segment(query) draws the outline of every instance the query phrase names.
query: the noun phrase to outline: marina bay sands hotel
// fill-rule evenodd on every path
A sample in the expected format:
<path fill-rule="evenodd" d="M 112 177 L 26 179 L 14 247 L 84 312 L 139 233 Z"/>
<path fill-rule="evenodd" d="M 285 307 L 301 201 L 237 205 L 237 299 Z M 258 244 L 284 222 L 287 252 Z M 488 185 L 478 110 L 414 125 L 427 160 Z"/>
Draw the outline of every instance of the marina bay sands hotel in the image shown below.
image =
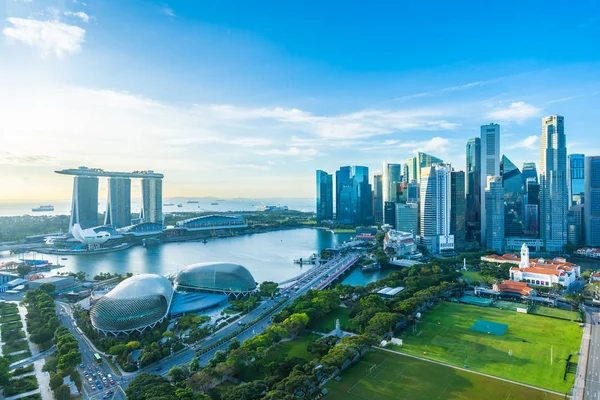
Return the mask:
<path fill-rule="evenodd" d="M 78 224 L 84 229 L 98 226 L 98 188 L 99 178 L 108 178 L 108 192 L 107 205 L 104 224 L 118 228 L 131 225 L 131 179 L 141 178 L 142 188 L 142 206 L 140 216 L 141 222 L 154 223 L 162 223 L 162 180 L 164 175 L 153 171 L 113 172 L 95 168 L 79 167 L 79 168 L 54 171 L 59 174 L 74 176 L 73 194 L 71 211 L 70 230 L 73 225 Z"/>

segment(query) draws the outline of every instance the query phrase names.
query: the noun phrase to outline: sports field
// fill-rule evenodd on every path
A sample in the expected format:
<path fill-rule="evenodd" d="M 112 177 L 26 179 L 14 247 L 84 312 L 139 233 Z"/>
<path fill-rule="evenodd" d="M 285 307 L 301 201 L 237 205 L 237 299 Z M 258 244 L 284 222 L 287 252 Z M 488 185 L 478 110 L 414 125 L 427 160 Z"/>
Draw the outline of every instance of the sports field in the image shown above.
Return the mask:
<path fill-rule="evenodd" d="M 325 398 L 347 400 L 358 400 L 362 399 L 375 400 L 425 400 L 446 399 L 477 400 L 481 399 L 490 400 L 520 399 L 541 400 L 559 400 L 565 397 L 538 390 L 467 372 L 421 360 L 379 350 L 368 354 L 358 364 L 341 373 L 341 382 L 331 381 L 324 387 L 330 392 Z"/>
<path fill-rule="evenodd" d="M 569 354 L 574 354 L 579 351 L 582 334 L 582 330 L 577 323 L 536 315 L 518 313 L 514 311 L 489 307 L 481 307 L 456 303 L 444 302 L 424 314 L 416 329 L 416 335 L 412 335 L 412 328 L 403 335 L 403 346 L 389 346 L 395 350 L 427 358 L 462 367 L 466 365 L 472 370 L 564 393 L 570 391 L 574 381 L 574 374 L 567 374 L 567 379 L 563 380 L 565 361 Z M 501 337 L 470 329 L 478 319 L 509 325 L 506 331 Z"/>

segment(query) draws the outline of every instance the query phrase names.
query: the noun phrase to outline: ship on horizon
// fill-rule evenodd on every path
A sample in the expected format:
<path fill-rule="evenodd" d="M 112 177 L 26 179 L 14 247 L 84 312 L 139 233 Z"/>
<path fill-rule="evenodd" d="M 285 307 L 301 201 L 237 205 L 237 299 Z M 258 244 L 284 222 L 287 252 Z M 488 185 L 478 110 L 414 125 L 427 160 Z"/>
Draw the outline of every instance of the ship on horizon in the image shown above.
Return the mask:
<path fill-rule="evenodd" d="M 41 205 L 41 206 L 34 208 L 32 208 L 32 212 L 39 212 L 54 211 L 54 206 L 52 205 Z"/>

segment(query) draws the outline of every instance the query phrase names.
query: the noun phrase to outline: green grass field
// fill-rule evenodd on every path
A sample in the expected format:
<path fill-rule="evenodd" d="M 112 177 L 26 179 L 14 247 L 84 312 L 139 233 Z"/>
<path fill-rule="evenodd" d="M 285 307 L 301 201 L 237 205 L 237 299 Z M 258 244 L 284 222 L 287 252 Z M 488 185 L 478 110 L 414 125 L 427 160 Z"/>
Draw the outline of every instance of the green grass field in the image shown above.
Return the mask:
<path fill-rule="evenodd" d="M 536 306 L 533 314 L 543 315 L 560 318 L 568 320 L 573 320 L 573 321 L 577 320 L 578 316 L 578 311 L 571 311 L 554 308 L 547 307 L 541 306 Z"/>
<path fill-rule="evenodd" d="M 351 310 L 348 308 L 343 307 L 339 307 L 334 310 L 323 318 L 315 323 L 310 329 L 315 331 L 325 333 L 329 333 L 335 329 L 336 318 L 340 320 L 340 325 L 342 330 L 356 331 L 356 327 L 349 322 Z"/>
<path fill-rule="evenodd" d="M 371 400 L 415 400 L 446 399 L 477 400 L 481 399 L 492 400 L 518 399 L 539 400 L 557 400 L 565 398 L 550 393 L 459 370 L 449 367 L 379 350 L 368 354 L 357 364 L 342 373 L 340 382 L 331 381 L 324 387 L 331 392 L 327 395 L 327 399 L 354 400 L 366 399 Z"/>
<path fill-rule="evenodd" d="M 481 307 L 456 303 L 443 302 L 424 314 L 422 320 L 417 326 L 417 335 L 413 336 L 412 331 L 404 333 L 402 346 L 389 346 L 395 350 L 427 358 L 462 367 L 467 364 L 469 369 L 512 380 L 564 393 L 570 391 L 574 381 L 574 374 L 567 374 L 567 381 L 563 380 L 566 358 L 579 350 L 582 336 L 582 330 L 577 323 L 549 318 L 531 314 L 522 314 L 512 311 L 489 307 Z M 468 329 L 479 319 L 508 324 L 508 329 L 503 336 L 490 335 Z"/>
<path fill-rule="evenodd" d="M 7 355 L 11 353 L 19 351 L 26 350 L 29 348 L 28 345 L 27 340 L 17 340 L 19 341 L 14 341 L 7 343 L 5 343 L 2 347 L 3 354 Z"/>
<path fill-rule="evenodd" d="M 460 273 L 472 283 L 476 283 L 482 281 L 482 277 L 479 272 L 475 271 L 469 271 L 461 270 Z"/>
<path fill-rule="evenodd" d="M 20 321 L 21 319 L 20 315 L 18 313 L 16 314 L 0 316 L 0 323 L 4 324 L 16 321 Z"/>

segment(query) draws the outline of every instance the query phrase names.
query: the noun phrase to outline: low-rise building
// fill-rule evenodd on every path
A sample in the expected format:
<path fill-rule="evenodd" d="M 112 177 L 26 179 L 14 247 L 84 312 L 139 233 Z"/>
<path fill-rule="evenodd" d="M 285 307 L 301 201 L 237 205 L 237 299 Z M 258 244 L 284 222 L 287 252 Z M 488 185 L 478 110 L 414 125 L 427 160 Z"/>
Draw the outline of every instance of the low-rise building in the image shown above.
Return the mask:
<path fill-rule="evenodd" d="M 407 232 L 403 232 L 395 230 L 388 230 L 385 235 L 383 240 L 384 250 L 391 249 L 393 250 L 396 256 L 403 256 L 413 254 L 417 252 L 417 246 L 414 238 L 413 233 Z"/>
<path fill-rule="evenodd" d="M 536 293 L 534 289 L 528 286 L 527 282 L 518 282 L 510 280 L 506 280 L 501 283 L 495 283 L 492 289 L 500 294 L 513 294 L 522 296 L 526 297 L 531 295 L 535 295 Z"/>
<path fill-rule="evenodd" d="M 79 283 L 74 280 L 76 279 L 72 276 L 56 276 L 52 277 L 44 278 L 31 281 L 29 283 L 29 288 L 34 289 L 39 288 L 42 284 L 46 283 L 50 283 L 55 285 L 55 291 L 59 292 L 79 286 Z"/>
<path fill-rule="evenodd" d="M 577 255 L 585 257 L 598 258 L 600 258 L 600 248 L 593 248 L 585 247 L 577 250 L 576 253 Z"/>
<path fill-rule="evenodd" d="M 398 287 L 394 288 L 386 287 L 376 292 L 378 295 L 383 298 L 391 298 L 405 289 L 404 287 Z"/>
<path fill-rule="evenodd" d="M 590 276 L 590 283 L 593 283 L 600 282 L 600 271 L 595 271 L 597 272 L 593 272 Z"/>

